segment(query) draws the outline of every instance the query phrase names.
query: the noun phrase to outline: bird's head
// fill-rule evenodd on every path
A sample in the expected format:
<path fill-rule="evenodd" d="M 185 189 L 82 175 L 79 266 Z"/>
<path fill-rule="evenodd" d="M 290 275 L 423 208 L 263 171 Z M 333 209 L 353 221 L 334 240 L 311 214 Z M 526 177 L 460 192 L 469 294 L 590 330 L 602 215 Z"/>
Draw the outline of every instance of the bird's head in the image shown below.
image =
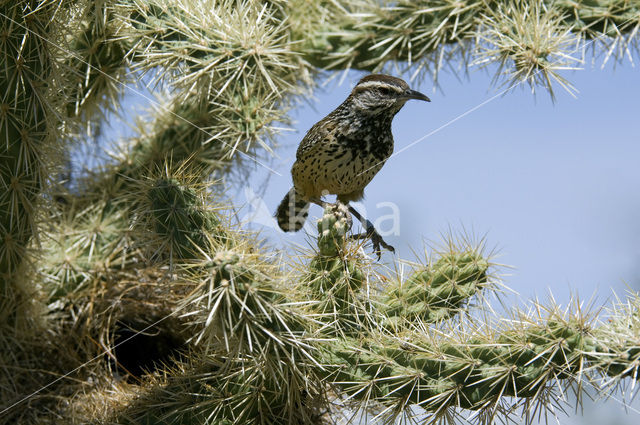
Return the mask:
<path fill-rule="evenodd" d="M 371 74 L 361 79 L 351 92 L 350 99 L 353 105 L 363 113 L 375 115 L 386 112 L 395 115 L 409 99 L 416 99 L 430 102 L 430 99 L 425 95 L 417 91 L 411 89 L 407 83 L 399 78 L 381 74 Z"/>

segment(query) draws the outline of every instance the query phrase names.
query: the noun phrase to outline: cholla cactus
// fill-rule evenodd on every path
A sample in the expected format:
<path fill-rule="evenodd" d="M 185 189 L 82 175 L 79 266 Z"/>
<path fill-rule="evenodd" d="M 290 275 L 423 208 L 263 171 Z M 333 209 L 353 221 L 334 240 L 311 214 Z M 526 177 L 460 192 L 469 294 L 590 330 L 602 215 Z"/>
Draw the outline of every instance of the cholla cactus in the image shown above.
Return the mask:
<path fill-rule="evenodd" d="M 25 271 L 24 259 L 28 257 L 29 242 L 38 233 L 36 216 L 39 202 L 38 193 L 46 187 L 50 163 L 46 159 L 53 150 L 57 132 L 52 113 L 58 107 L 53 76 L 55 69 L 47 39 L 55 30 L 49 22 L 55 11 L 55 4 L 38 6 L 37 2 L 3 2 L 0 12 L 3 16 L 0 22 L 2 39 L 0 92 L 2 92 L 0 127 L 3 141 L 0 153 L 0 258 L 0 290 L 4 298 L 12 299 L 29 284 L 22 281 L 21 276 Z M 11 311 L 27 301 L 21 300 L 7 307 Z"/>
<path fill-rule="evenodd" d="M 319 224 L 318 249 L 295 263 L 234 227 L 226 212 L 219 180 L 246 174 L 246 163 L 262 164 L 276 145 L 279 125 L 287 122 L 287 109 L 310 91 L 317 72 L 350 69 L 376 71 L 396 67 L 419 78 L 444 68 L 497 65 L 497 77 L 511 87 L 520 81 L 553 94 L 555 84 L 571 89 L 557 70 L 582 65 L 587 48 L 604 52 L 604 61 L 637 55 L 640 8 L 637 1 L 449 0 L 428 1 L 88 0 L 0 0 L 0 338 L 0 423 L 44 423 L 66 418 L 73 423 L 321 423 L 340 411 L 364 412 L 384 421 L 420 414 L 430 423 L 468 411 L 477 421 L 489 421 L 521 409 L 527 415 L 550 404 L 555 391 L 570 385 L 598 384 L 603 395 L 624 382 L 635 382 L 640 361 L 639 301 L 636 294 L 601 319 L 576 309 L 561 313 L 556 305 L 533 305 L 531 312 L 514 311 L 509 321 L 491 317 L 483 308 L 497 283 L 494 267 L 478 245 L 453 242 L 415 266 L 409 278 L 380 273 L 349 237 L 350 223 L 342 208 L 328 208 Z M 130 140 L 113 141 L 120 149 L 105 163 L 66 182 L 55 181 L 74 148 L 97 135 L 106 111 L 119 112 L 122 93 L 141 80 L 164 91 Z"/>
<path fill-rule="evenodd" d="M 488 284 L 487 271 L 489 267 L 488 261 L 473 247 L 459 249 L 453 248 L 448 252 L 444 252 L 434 265 L 427 267 L 421 267 L 410 277 L 404 282 L 398 281 L 387 286 L 385 296 L 381 303 L 381 308 L 385 309 L 387 314 L 395 318 L 411 321 L 418 320 L 427 323 L 435 323 L 452 317 L 458 314 L 466 301 L 486 288 Z"/>

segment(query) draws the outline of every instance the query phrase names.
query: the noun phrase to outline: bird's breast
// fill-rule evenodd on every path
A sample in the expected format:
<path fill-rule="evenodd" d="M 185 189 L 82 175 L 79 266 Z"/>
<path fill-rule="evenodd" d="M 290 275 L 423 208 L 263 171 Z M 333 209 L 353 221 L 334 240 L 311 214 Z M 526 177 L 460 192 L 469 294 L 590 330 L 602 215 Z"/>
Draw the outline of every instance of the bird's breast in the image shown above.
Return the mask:
<path fill-rule="evenodd" d="M 390 131 L 385 134 L 361 134 L 356 137 L 342 137 L 328 138 L 318 145 L 299 156 L 292 169 L 292 177 L 297 191 L 308 198 L 318 198 L 327 194 L 342 195 L 362 191 L 382 167 L 393 151 L 393 139 Z"/>

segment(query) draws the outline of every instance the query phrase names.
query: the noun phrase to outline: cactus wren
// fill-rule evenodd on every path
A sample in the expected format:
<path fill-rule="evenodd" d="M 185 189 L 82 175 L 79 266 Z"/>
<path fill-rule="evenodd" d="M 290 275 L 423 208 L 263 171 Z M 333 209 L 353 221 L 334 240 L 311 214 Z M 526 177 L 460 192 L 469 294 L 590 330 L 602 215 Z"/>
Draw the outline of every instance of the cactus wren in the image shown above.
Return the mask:
<path fill-rule="evenodd" d="M 391 130 L 392 119 L 409 99 L 431 101 L 425 94 L 410 89 L 407 83 L 401 79 L 387 75 L 373 74 L 361 79 L 344 102 L 309 130 L 297 149 L 296 160 L 292 168 L 293 187 L 286 195 L 278 207 L 276 214 L 278 225 L 283 231 L 299 231 L 307 218 L 310 202 L 325 206 L 321 196 L 335 193 L 338 201 L 345 204 L 362 199 L 364 195 L 364 189 L 382 167 L 393 151 L 393 138 Z M 349 211 L 359 219 L 367 232 L 359 238 L 370 236 L 379 258 L 381 245 L 393 252 L 393 247 L 386 244 L 369 221 L 364 219 L 353 207 L 349 206 Z"/>

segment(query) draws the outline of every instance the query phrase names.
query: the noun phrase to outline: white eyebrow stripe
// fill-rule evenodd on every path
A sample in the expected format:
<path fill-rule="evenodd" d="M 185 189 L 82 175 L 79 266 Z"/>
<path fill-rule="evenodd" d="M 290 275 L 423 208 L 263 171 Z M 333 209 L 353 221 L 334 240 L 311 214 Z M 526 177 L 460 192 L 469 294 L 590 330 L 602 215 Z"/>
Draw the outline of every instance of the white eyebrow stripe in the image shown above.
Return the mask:
<path fill-rule="evenodd" d="M 357 85 L 356 88 L 361 89 L 366 89 L 371 87 L 380 88 L 390 88 L 398 92 L 402 92 L 403 90 L 402 88 L 392 83 L 385 82 L 381 81 L 367 81 Z"/>

